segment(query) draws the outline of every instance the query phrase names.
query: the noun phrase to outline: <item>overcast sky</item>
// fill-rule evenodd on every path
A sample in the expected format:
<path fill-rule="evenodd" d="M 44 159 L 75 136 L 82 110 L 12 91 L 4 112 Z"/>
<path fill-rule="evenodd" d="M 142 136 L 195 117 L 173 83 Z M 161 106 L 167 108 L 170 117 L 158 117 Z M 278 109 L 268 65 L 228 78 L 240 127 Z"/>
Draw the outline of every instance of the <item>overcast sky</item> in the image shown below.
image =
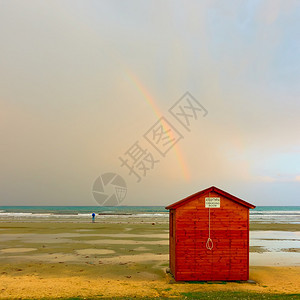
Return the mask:
<path fill-rule="evenodd" d="M 249 1 L 66 1 L 0 0 L 0 205 L 97 205 L 92 193 L 92 186 L 97 177 L 109 172 L 119 174 L 126 182 L 128 190 L 122 205 L 166 205 L 213 185 L 256 205 L 300 205 L 300 61 L 300 2 L 291 0 Z M 162 116 L 171 126 L 176 143 L 166 139 L 168 152 L 163 155 L 143 136 L 148 132 L 148 140 L 152 133 L 151 129 Z M 189 100 L 203 110 L 189 111 L 189 126 L 185 127 L 169 109 L 184 108 L 185 98 L 178 102 L 187 91 L 194 97 Z M 129 164 L 129 153 L 136 142 L 146 153 L 141 161 L 148 166 L 147 172 L 132 163 L 131 170 L 121 162 L 120 157 Z"/>

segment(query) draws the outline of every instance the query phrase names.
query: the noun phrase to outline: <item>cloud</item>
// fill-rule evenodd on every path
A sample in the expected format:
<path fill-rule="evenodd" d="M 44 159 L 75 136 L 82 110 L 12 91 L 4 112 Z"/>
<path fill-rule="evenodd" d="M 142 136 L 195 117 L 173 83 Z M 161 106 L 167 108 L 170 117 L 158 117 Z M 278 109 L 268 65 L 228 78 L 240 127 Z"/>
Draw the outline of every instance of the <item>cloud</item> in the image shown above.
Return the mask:
<path fill-rule="evenodd" d="M 275 177 L 269 176 L 257 176 L 256 179 L 257 180 L 261 182 L 271 183 L 278 182 L 278 183 L 281 182 L 289 183 L 290 182 L 300 182 L 300 175 L 294 177 L 293 176 L 287 177 L 279 176 Z"/>

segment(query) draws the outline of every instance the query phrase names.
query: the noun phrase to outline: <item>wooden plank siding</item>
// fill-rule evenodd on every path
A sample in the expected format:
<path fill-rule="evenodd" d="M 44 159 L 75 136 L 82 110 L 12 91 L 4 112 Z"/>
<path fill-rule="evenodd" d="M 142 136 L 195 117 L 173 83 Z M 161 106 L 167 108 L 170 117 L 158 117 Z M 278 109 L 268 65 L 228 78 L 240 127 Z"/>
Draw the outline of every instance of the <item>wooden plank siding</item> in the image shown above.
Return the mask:
<path fill-rule="evenodd" d="M 175 248 L 176 230 L 175 214 L 176 214 L 175 210 L 170 210 L 169 217 L 170 217 L 169 228 L 170 235 L 169 246 L 169 253 L 170 257 L 169 259 L 170 263 L 169 266 L 172 274 L 176 273 L 175 272 L 175 261 L 176 263 Z"/>
<path fill-rule="evenodd" d="M 214 191 L 210 191 L 199 195 L 195 194 L 194 198 L 190 198 L 186 203 L 182 202 L 176 209 L 170 209 L 170 269 L 172 273 L 177 281 L 184 280 L 249 280 L 249 208 L 225 196 Z M 205 208 L 205 197 L 216 197 L 220 198 L 220 208 Z M 206 243 L 209 236 L 209 212 L 210 214 L 210 236 L 213 242 L 213 246 L 212 250 L 206 249 Z"/>

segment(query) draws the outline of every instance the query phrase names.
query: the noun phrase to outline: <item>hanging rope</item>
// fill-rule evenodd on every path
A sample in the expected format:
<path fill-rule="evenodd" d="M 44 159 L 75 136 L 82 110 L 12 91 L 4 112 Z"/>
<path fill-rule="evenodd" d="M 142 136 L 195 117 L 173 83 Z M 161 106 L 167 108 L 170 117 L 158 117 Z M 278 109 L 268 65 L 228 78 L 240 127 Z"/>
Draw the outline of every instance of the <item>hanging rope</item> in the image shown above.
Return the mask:
<path fill-rule="evenodd" d="M 213 242 L 210 236 L 210 207 L 209 209 L 209 235 L 206 243 L 206 247 L 208 250 L 212 250 L 213 248 Z M 210 192 L 209 194 L 209 199 L 210 197 Z"/>

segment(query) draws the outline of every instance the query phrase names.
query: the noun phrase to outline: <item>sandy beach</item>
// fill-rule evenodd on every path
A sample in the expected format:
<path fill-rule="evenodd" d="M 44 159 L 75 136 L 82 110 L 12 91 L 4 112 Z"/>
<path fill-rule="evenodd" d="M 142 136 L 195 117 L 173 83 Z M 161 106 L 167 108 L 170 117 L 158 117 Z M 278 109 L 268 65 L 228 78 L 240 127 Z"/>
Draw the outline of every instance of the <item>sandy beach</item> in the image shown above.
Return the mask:
<path fill-rule="evenodd" d="M 296 294 L 300 292 L 300 266 L 299 239 L 300 224 L 251 224 L 250 263 L 250 279 L 256 283 L 239 283 L 235 282 L 219 283 L 176 283 L 166 271 L 168 267 L 168 219 L 160 218 L 146 220 L 141 218 L 131 218 L 120 220 L 108 217 L 92 223 L 87 219 L 80 222 L 71 219 L 58 222 L 57 220 L 20 220 L 11 222 L 6 219 L 0 223 L 1 244 L 0 249 L 0 299 L 27 299 L 69 297 L 88 297 L 93 298 L 114 297 L 138 297 L 172 297 L 181 299 L 190 293 L 205 292 L 229 291 L 253 293 L 282 294 Z"/>

